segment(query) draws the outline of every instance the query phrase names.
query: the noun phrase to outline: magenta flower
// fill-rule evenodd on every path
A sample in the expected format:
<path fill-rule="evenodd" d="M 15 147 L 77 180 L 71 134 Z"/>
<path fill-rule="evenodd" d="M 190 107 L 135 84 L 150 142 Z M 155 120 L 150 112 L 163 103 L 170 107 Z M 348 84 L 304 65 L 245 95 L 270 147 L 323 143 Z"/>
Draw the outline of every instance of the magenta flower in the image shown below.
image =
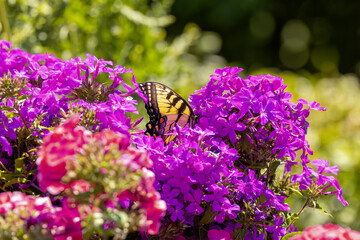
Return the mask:
<path fill-rule="evenodd" d="M 232 236 L 233 232 L 231 231 L 229 232 L 225 230 L 221 230 L 211 229 L 213 230 L 209 230 L 208 235 L 209 240 L 232 240 Z"/>
<path fill-rule="evenodd" d="M 22 220 L 26 221 L 26 229 L 19 229 L 19 231 L 25 231 L 29 230 L 31 226 L 36 225 L 41 228 L 44 235 L 51 235 L 54 239 L 59 240 L 71 238 L 72 239 L 83 239 L 82 235 L 81 222 L 80 216 L 77 208 L 70 207 L 66 199 L 61 207 L 53 207 L 49 198 L 47 197 L 40 197 L 30 196 L 20 192 L 4 192 L 0 194 L 0 217 L 5 217 L 10 211 L 14 212 L 20 216 Z M 24 216 L 24 208 L 26 212 Z"/>
<path fill-rule="evenodd" d="M 62 177 L 66 174 L 67 171 L 66 166 L 75 160 L 75 155 L 81 148 L 85 144 L 90 142 L 91 132 L 88 131 L 81 127 L 76 128 L 77 125 L 80 119 L 80 115 L 75 115 L 60 126 L 54 128 L 51 134 L 46 137 L 43 144 L 38 151 L 39 156 L 37 162 L 39 171 L 38 172 L 38 178 L 40 186 L 43 191 L 47 191 L 53 194 L 58 194 L 70 186 L 61 182 Z"/>
<path fill-rule="evenodd" d="M 286 229 L 283 227 L 281 227 L 284 221 L 282 217 L 274 215 L 274 217 L 273 215 L 275 221 L 273 226 L 264 226 L 266 231 L 271 232 L 273 235 L 273 239 L 276 240 L 280 240 L 280 238 L 286 234 Z"/>
<path fill-rule="evenodd" d="M 237 136 L 236 131 L 241 132 L 239 131 L 243 131 L 247 128 L 246 127 L 242 122 L 238 122 L 238 119 L 242 117 L 238 116 L 234 113 L 232 113 L 229 117 L 228 121 L 224 118 L 219 118 L 218 121 L 222 126 L 223 128 L 220 134 L 220 136 L 222 136 L 223 137 L 228 135 L 231 141 L 231 142 L 235 143 L 237 140 Z"/>
<path fill-rule="evenodd" d="M 185 206 L 181 203 L 177 203 L 177 204 L 173 206 L 169 206 L 167 210 L 168 210 L 171 215 L 170 219 L 174 222 L 178 220 L 179 221 L 183 221 L 185 219 L 184 215 L 185 211 L 181 209 Z"/>
<path fill-rule="evenodd" d="M 192 191 L 183 197 L 183 198 L 189 202 L 189 204 L 186 208 L 186 212 L 189 213 L 193 213 L 197 215 L 200 215 L 205 210 L 199 205 L 201 205 L 203 194 L 204 194 L 202 190 L 198 189 Z"/>
<path fill-rule="evenodd" d="M 220 212 L 219 214 L 215 216 L 214 220 L 219 223 L 223 223 L 225 219 L 225 216 L 228 216 L 230 220 L 231 219 L 235 219 L 237 216 L 237 212 L 241 211 L 240 210 L 240 207 L 236 204 L 231 204 L 229 200 L 227 199 L 225 199 L 220 208 Z M 214 211 L 217 211 L 215 208 Z"/>
<path fill-rule="evenodd" d="M 332 223 L 328 223 L 324 225 L 317 225 L 309 227 L 306 228 L 301 234 L 291 237 L 290 240 L 313 240 L 332 239 L 347 240 L 351 240 L 360 239 L 360 233 L 349 228 L 344 228 L 338 225 L 330 224 Z"/>

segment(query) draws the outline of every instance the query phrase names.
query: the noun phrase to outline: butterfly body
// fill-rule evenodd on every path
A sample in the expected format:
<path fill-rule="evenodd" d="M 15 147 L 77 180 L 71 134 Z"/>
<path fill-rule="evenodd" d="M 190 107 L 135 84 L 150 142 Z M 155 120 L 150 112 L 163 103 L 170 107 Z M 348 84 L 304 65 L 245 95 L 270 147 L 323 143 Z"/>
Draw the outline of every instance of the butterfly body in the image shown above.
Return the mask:
<path fill-rule="evenodd" d="M 195 117 L 193 111 L 188 103 L 179 95 L 174 91 L 168 87 L 162 84 L 154 82 L 148 82 L 144 83 L 139 83 L 140 90 L 148 97 L 148 102 L 145 106 L 150 119 L 150 120 L 146 125 L 146 129 L 145 134 L 155 137 L 160 136 L 164 139 L 166 145 L 176 137 L 175 135 L 165 135 L 171 133 L 176 123 L 181 127 L 184 127 L 187 123 L 191 127 L 193 127 L 195 123 Z"/>

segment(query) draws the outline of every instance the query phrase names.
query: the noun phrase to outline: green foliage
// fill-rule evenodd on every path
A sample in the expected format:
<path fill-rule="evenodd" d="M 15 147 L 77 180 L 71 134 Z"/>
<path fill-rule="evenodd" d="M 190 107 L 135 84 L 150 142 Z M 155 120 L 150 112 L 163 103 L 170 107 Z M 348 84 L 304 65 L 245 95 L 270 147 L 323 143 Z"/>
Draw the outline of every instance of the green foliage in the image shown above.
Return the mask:
<path fill-rule="evenodd" d="M 180 35 L 176 36 L 172 42 L 166 41 L 166 34 L 165 27 L 174 22 L 175 18 L 169 14 L 173 0 L 146 1 L 145 0 L 133 1 L 120 0 L 102 1 L 91 0 L 87 1 L 70 1 L 52 0 L 50 1 L 8 1 L 6 5 L 7 20 L 10 24 L 10 30 L 3 28 L 0 34 L 1 38 L 6 39 L 6 34 L 12 36 L 10 40 L 15 46 L 30 52 L 38 53 L 49 52 L 64 59 L 74 58 L 78 56 L 84 59 L 86 52 L 104 59 L 112 60 L 116 64 L 133 69 L 139 81 L 165 81 L 169 85 L 183 86 L 190 85 L 189 90 L 195 90 L 200 84 L 200 80 L 196 78 L 196 72 L 207 70 L 206 77 L 215 68 L 208 65 L 217 66 L 224 62 L 221 58 L 215 59 L 204 58 L 201 69 L 198 58 L 187 53 L 189 49 L 201 35 L 199 28 L 193 24 L 188 24 Z"/>

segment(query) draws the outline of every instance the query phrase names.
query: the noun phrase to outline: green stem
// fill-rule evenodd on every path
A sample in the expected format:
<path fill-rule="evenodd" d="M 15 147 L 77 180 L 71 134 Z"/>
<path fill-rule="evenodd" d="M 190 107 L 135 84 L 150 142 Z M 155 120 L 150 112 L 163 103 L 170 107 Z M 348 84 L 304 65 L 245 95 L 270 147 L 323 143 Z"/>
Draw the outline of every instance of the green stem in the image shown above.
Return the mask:
<path fill-rule="evenodd" d="M 19 114 L 19 116 L 21 119 L 25 127 L 29 132 L 30 133 L 31 132 L 27 125 L 26 121 L 24 120 L 20 112 L 20 110 L 17 104 L 18 103 L 14 104 L 15 108 L 16 109 L 18 114 Z"/>
<path fill-rule="evenodd" d="M 305 203 L 302 208 L 301 208 L 297 214 L 298 217 L 304 210 L 308 204 L 310 200 L 310 198 L 307 198 L 306 202 Z M 294 223 L 295 219 L 293 219 L 287 228 L 288 230 L 290 226 L 290 225 Z"/>
<path fill-rule="evenodd" d="M 2 162 L 0 162 L 1 167 L 5 169 L 7 171 L 9 170 L 4 166 Z"/>

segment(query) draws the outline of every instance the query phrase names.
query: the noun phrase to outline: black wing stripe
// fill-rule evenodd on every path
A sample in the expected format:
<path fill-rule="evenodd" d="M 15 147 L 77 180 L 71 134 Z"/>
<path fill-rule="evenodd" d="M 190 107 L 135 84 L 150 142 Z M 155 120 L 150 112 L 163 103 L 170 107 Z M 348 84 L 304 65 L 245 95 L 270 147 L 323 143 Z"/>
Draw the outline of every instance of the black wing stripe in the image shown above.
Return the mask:
<path fill-rule="evenodd" d="M 186 120 L 186 124 L 190 124 L 192 128 L 194 124 L 194 114 L 189 104 L 179 95 L 174 91 L 166 86 L 162 84 L 153 82 L 147 82 L 145 83 L 140 83 L 139 86 L 140 90 L 147 96 L 148 102 L 145 106 L 150 119 L 146 126 L 145 134 L 152 136 L 161 136 L 165 140 L 166 144 L 173 140 L 175 136 L 164 135 L 164 130 L 167 132 L 172 132 L 176 122 L 177 124 L 181 119 L 181 127 Z M 187 116 L 188 119 L 182 119 L 183 116 Z M 190 114 L 183 114 L 186 110 Z M 168 117 L 171 116 L 169 120 L 171 122 L 168 122 Z M 168 115 L 171 113 L 173 115 Z M 160 121 L 162 119 L 165 121 Z M 159 105 L 161 108 L 160 110 Z"/>

